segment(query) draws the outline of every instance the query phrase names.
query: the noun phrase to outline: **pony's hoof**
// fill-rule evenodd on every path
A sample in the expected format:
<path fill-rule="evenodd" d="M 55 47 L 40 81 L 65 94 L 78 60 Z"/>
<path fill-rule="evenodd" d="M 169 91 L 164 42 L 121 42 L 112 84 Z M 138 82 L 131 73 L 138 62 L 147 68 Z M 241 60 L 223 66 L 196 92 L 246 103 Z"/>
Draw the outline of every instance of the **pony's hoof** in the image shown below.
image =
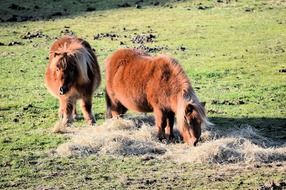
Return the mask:
<path fill-rule="evenodd" d="M 87 124 L 91 127 L 95 127 L 96 125 L 96 123 L 94 122 L 89 124 Z"/>
<path fill-rule="evenodd" d="M 170 143 L 168 139 L 162 139 L 161 142 L 166 145 Z"/>
<path fill-rule="evenodd" d="M 75 114 L 73 115 L 72 116 L 73 121 L 75 121 L 79 119 L 79 116 Z"/>
<path fill-rule="evenodd" d="M 96 121 L 92 119 L 93 120 L 88 120 L 87 122 L 89 126 L 96 126 Z"/>
<path fill-rule="evenodd" d="M 57 122 L 56 122 L 52 130 L 53 133 L 64 133 L 66 130 L 66 126 L 62 123 L 64 122 L 59 121 Z"/>
<path fill-rule="evenodd" d="M 169 143 L 176 143 L 176 141 L 175 136 L 172 135 L 167 138 Z"/>
<path fill-rule="evenodd" d="M 67 131 L 67 127 L 71 127 L 71 124 L 69 123 L 64 123 L 60 121 L 56 122 L 52 130 L 53 133 L 65 133 Z"/>
<path fill-rule="evenodd" d="M 62 129 L 59 127 L 55 125 L 52 130 L 52 133 L 62 133 Z"/>

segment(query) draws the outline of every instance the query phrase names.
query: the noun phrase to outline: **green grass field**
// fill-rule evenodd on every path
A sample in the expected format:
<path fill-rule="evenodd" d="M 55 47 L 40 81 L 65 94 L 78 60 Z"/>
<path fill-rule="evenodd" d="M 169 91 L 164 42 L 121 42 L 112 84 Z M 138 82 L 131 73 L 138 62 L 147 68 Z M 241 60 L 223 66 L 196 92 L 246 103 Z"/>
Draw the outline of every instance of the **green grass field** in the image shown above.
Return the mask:
<path fill-rule="evenodd" d="M 150 54 L 167 54 L 179 60 L 190 78 L 198 96 L 207 103 L 208 115 L 211 121 L 221 128 L 229 128 L 248 124 L 258 129 L 263 135 L 285 144 L 286 134 L 286 2 L 282 0 L 273 1 L 263 0 L 250 1 L 246 0 L 227 0 L 182 1 L 169 0 L 159 1 L 159 6 L 156 1 L 144 0 L 137 9 L 135 1 L 109 0 L 37 1 L 33 0 L 27 1 L 0 1 L 0 56 L 0 189 L 259 189 L 266 183 L 274 181 L 275 183 L 286 182 L 286 170 L 280 163 L 272 163 L 257 165 L 243 165 L 231 167 L 222 165 L 179 163 L 159 160 L 143 160 L 139 157 L 133 156 L 120 157 L 95 155 L 82 158 L 69 158 L 53 156 L 52 152 L 60 144 L 69 140 L 65 135 L 51 133 L 51 129 L 57 120 L 58 101 L 49 94 L 44 86 L 44 74 L 50 46 L 56 38 L 68 33 L 72 33 L 88 41 L 96 51 L 100 65 L 103 79 L 105 75 L 104 60 L 111 52 L 121 47 L 138 47 L 140 44 L 131 42 L 136 36 L 150 33 L 156 36 L 153 41 L 144 43 L 145 47 L 153 48 Z M 99 124 L 104 122 L 105 104 L 103 92 L 104 80 L 94 97 L 93 110 Z M 93 38 L 100 33 L 116 34 L 114 37 Z M 76 121 L 75 125 L 82 128 L 86 124 L 82 121 Z M 127 2 L 130 7 L 118 7 Z"/>

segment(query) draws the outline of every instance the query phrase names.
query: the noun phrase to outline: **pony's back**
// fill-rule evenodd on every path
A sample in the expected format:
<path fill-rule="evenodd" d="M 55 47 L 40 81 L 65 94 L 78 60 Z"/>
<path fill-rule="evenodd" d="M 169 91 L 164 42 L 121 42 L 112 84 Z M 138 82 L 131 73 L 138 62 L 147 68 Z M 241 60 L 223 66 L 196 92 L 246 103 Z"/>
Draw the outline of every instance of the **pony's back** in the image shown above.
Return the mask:
<path fill-rule="evenodd" d="M 107 74 L 111 73 L 115 74 L 120 67 L 121 66 L 126 66 L 126 64 L 130 64 L 135 62 L 143 58 L 143 56 L 147 56 L 147 55 L 140 51 L 135 49 L 119 49 L 113 53 L 106 59 L 105 64 L 106 70 L 108 70 Z"/>
<path fill-rule="evenodd" d="M 167 106 L 165 107 L 176 109 L 176 105 L 171 100 L 176 100 L 176 98 L 184 88 L 190 88 L 190 83 L 182 68 L 175 59 L 165 55 L 161 55 L 154 57 L 152 57 L 138 50 L 130 49 L 120 49 L 113 53 L 106 61 L 106 87 L 108 92 L 114 94 L 125 106 L 133 108 L 136 106 L 130 105 L 133 103 L 138 104 L 137 107 L 141 104 L 149 105 L 151 111 L 156 104 L 161 104 L 157 106 Z M 142 111 L 137 109 L 136 111 Z"/>

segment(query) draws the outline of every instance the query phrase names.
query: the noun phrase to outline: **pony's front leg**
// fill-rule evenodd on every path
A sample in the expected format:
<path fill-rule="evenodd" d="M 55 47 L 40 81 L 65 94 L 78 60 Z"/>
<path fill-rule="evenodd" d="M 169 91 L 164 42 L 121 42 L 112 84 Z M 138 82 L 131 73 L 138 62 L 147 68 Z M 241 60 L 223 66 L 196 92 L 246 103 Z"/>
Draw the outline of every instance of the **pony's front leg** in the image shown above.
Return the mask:
<path fill-rule="evenodd" d="M 73 113 L 74 105 L 74 101 L 69 99 L 63 98 L 60 99 L 60 104 L 59 113 L 60 119 L 65 127 L 72 123 L 73 119 Z"/>
<path fill-rule="evenodd" d="M 92 113 L 92 97 L 90 96 L 86 97 L 84 97 L 81 101 L 81 106 L 84 118 L 89 125 L 92 125 L 96 123 L 95 120 L 95 119 Z"/>
<path fill-rule="evenodd" d="M 172 112 L 170 113 L 168 113 L 167 118 L 167 125 L 165 131 L 166 138 L 171 141 L 175 140 L 174 139 L 173 124 L 174 126 L 174 113 Z"/>
<path fill-rule="evenodd" d="M 161 140 L 165 139 L 165 128 L 167 123 L 165 114 L 160 110 L 156 110 L 155 112 L 154 110 L 155 116 L 155 124 L 157 128 L 157 136 L 160 141 L 163 141 Z"/>
<path fill-rule="evenodd" d="M 61 121 L 63 118 L 64 113 L 62 107 L 63 107 L 61 102 L 60 100 L 60 105 L 58 111 L 58 116 Z"/>
<path fill-rule="evenodd" d="M 76 102 L 75 100 L 73 107 L 73 111 L 72 116 L 74 121 L 75 120 L 79 118 L 78 114 L 77 116 Z"/>

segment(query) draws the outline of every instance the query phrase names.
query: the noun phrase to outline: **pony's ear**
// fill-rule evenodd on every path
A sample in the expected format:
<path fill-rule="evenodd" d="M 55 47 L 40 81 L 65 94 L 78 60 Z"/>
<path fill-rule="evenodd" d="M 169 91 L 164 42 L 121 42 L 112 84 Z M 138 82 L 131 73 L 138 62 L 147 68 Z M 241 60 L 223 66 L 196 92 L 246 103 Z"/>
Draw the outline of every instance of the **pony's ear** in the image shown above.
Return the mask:
<path fill-rule="evenodd" d="M 54 52 L 53 57 L 59 56 L 60 54 L 61 53 Z"/>
<path fill-rule="evenodd" d="M 205 109 L 206 102 L 201 102 L 201 104 Z"/>
<path fill-rule="evenodd" d="M 183 96 L 186 100 L 189 95 L 189 93 L 185 88 L 182 93 Z"/>
<path fill-rule="evenodd" d="M 185 113 L 186 115 L 191 114 L 192 114 L 194 110 L 194 106 L 192 104 L 188 104 L 185 109 Z"/>

